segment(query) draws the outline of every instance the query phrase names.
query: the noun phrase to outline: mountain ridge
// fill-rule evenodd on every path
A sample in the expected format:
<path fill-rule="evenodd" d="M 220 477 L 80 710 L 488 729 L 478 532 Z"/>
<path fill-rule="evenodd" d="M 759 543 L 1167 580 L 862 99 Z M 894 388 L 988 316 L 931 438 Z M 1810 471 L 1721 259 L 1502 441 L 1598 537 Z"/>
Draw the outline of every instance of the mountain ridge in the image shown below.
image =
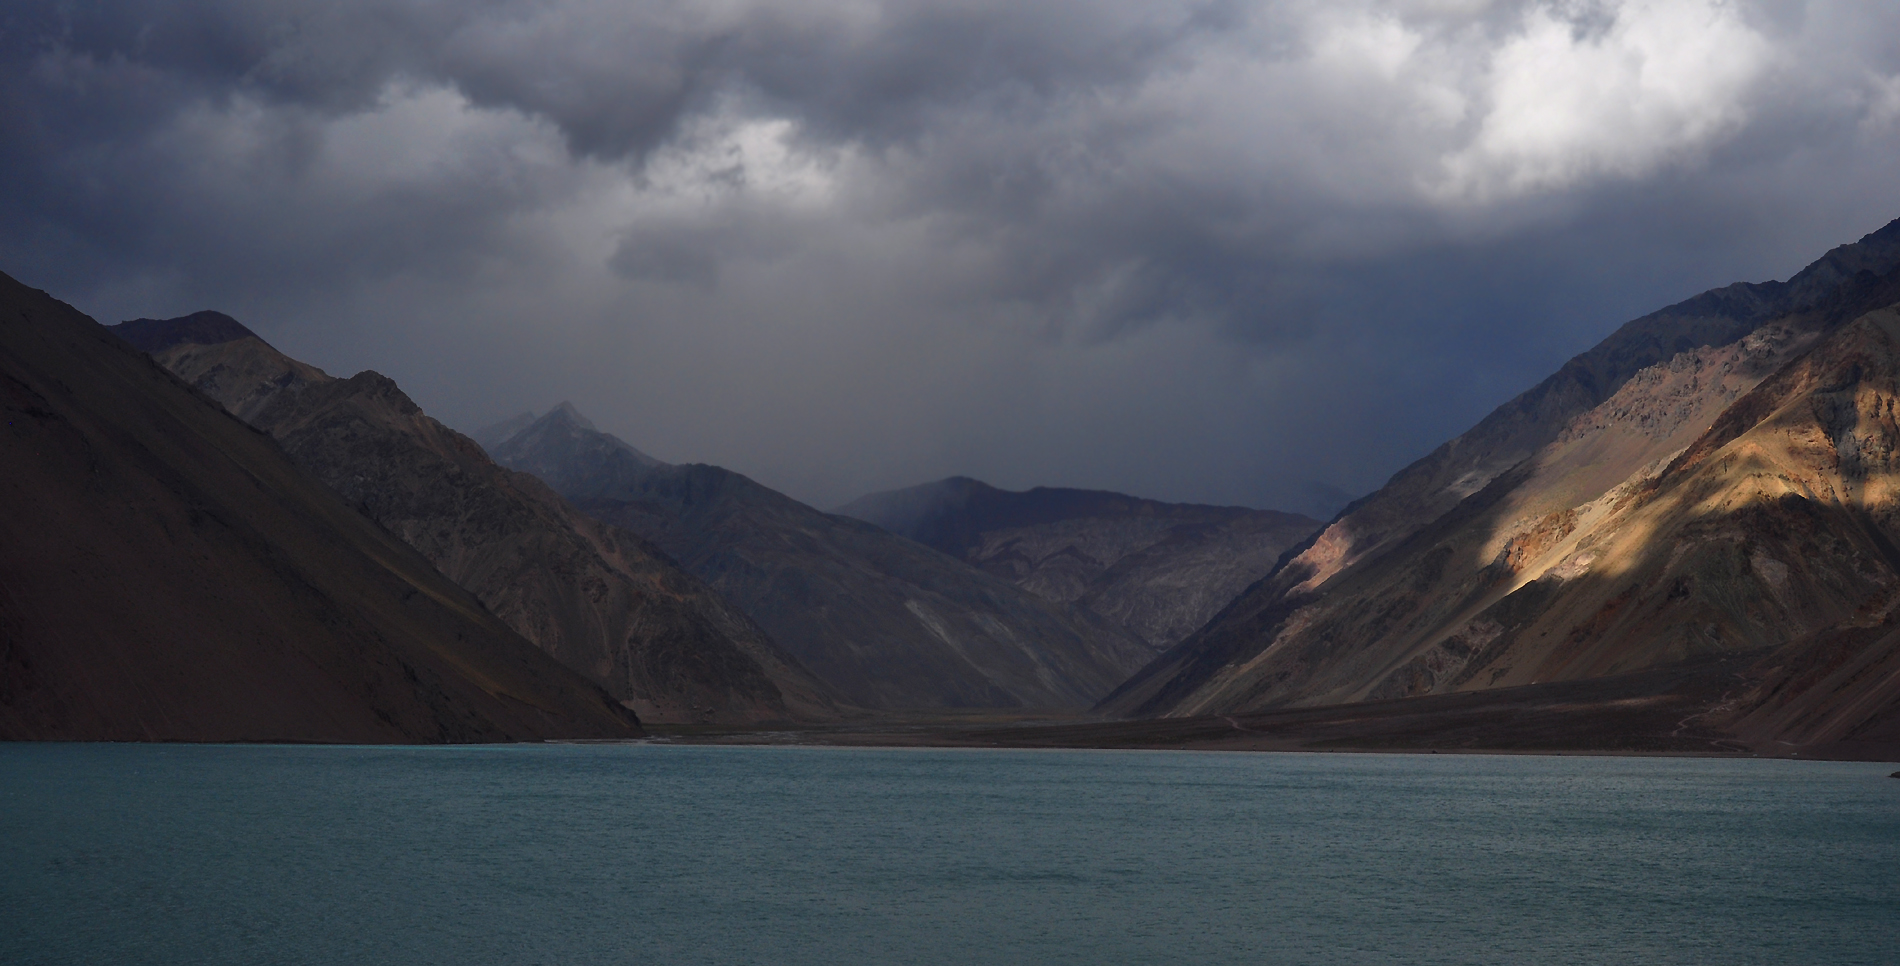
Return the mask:
<path fill-rule="evenodd" d="M 15 740 L 462 742 L 637 737 L 638 719 L 593 685 L 534 648 L 408 547 L 352 510 L 257 432 L 71 307 L 0 274 L 0 455 L 0 499 L 31 511 L 0 516 L 0 738 Z"/>
<path fill-rule="evenodd" d="M 1624 324 L 1597 345 L 1567 361 L 1558 371 L 1493 411 L 1473 427 L 1393 475 L 1386 485 L 1348 505 L 1296 558 L 1272 576 L 1284 590 L 1311 589 L 1358 560 L 1377 553 L 1408 526 L 1404 517 L 1431 519 L 1546 443 L 1572 417 L 1601 403 L 1635 373 L 1700 345 L 1723 345 L 1742 338 L 1773 317 L 1830 306 L 1841 290 L 1863 273 L 1883 278 L 1900 265 L 1900 218 L 1855 242 L 1835 247 L 1785 282 L 1735 283 L 1705 292 Z M 1864 303 L 1860 312 L 1879 307 Z"/>
<path fill-rule="evenodd" d="M 1534 453 L 1493 475 L 1441 514 L 1421 514 L 1365 541 L 1375 548 L 1356 559 L 1315 559 L 1325 540 L 1318 537 L 1189 639 L 1123 684 L 1101 707 L 1123 715 L 1236 713 L 1573 680 L 1711 654 L 1755 653 L 1762 662 L 1750 674 L 1813 663 L 1812 641 L 1855 636 L 1827 630 L 1859 608 L 1881 609 L 1857 571 L 1895 564 L 1881 548 L 1894 536 L 1838 495 L 1858 471 L 1850 456 L 1866 451 L 1862 443 L 1835 443 L 1829 454 L 1793 456 L 1760 471 L 1837 494 L 1814 505 L 1826 528 L 1768 505 L 1749 479 L 1699 478 L 1697 461 L 1738 442 L 1833 433 L 1823 425 L 1766 430 L 1775 384 L 1845 351 L 1862 362 L 1836 367 L 1835 382 L 1882 397 L 1889 367 L 1880 305 L 1900 302 L 1896 225 L 1889 225 L 1872 251 L 1840 247 L 1780 288 L 1800 292 L 1781 312 L 1736 340 L 1690 347 L 1630 375 L 1604 401 L 1565 420 Z M 1692 476 L 1725 495 L 1727 509 L 1687 510 L 1661 496 Z M 1399 493 L 1375 494 L 1334 521 L 1334 532 L 1368 506 L 1387 512 L 1405 501 L 1409 470 L 1393 477 Z M 1800 613 L 1775 609 L 1791 573 L 1811 573 Z M 1757 729 L 1751 741 L 1845 742 L 1840 732 L 1768 735 Z M 1855 419 L 1875 426 L 1878 402 L 1861 401 Z M 1709 721 L 1725 720 L 1727 697 L 1710 695 Z M 1648 575 L 1605 589 L 1610 571 Z M 1848 544 L 1830 543 L 1829 527 L 1861 534 Z M 1812 532 L 1799 551 L 1786 547 L 1785 534 Z M 1809 401 L 1815 412 L 1837 404 Z M 1774 716 L 1758 707 L 1757 723 Z"/>
<path fill-rule="evenodd" d="M 593 679 L 650 721 L 735 723 L 834 719 L 844 712 L 835 695 L 771 642 L 763 631 L 647 541 L 584 516 L 538 480 L 494 465 L 480 446 L 429 417 L 390 378 L 369 370 L 341 380 L 284 355 L 233 321 L 208 328 L 203 313 L 172 320 L 141 320 L 113 328 L 159 348 L 153 358 L 271 437 L 293 458 L 354 506 L 428 557 L 444 574 L 474 592 L 496 615 L 549 654 Z"/>
<path fill-rule="evenodd" d="M 558 407 L 494 448 L 499 463 L 536 475 L 585 511 L 649 538 L 736 603 L 817 674 L 861 706 L 891 710 L 961 708 L 1084 708 L 1154 653 L 1134 636 L 1089 614 L 1042 600 L 948 556 L 858 520 L 822 513 L 730 470 L 703 464 L 675 465 L 642 461 L 640 452 L 612 435 L 588 429 Z"/>

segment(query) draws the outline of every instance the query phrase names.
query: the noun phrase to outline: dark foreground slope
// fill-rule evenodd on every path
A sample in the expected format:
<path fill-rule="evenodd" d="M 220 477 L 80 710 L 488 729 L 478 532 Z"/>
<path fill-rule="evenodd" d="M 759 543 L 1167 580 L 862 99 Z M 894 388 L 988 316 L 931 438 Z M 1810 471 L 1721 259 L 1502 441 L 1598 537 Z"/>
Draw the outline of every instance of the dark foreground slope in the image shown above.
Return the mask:
<path fill-rule="evenodd" d="M 1730 729 L 1746 745 L 1809 749 L 1871 747 L 1900 739 L 1900 653 L 1886 632 L 1900 584 L 1900 507 L 1896 503 L 1892 399 L 1900 393 L 1893 311 L 1861 312 L 1867 305 L 1900 301 L 1900 272 L 1846 277 L 1826 299 L 1780 315 L 1728 345 L 1694 347 L 1638 372 L 1601 404 L 1574 417 L 1549 443 L 1386 550 L 1353 563 L 1306 591 L 1284 570 L 1121 689 L 1107 704 L 1127 714 L 1227 714 L 1594 680 L 1711 660 L 1743 660 L 1748 665 L 1718 693 L 1704 694 L 1703 724 Z"/>
<path fill-rule="evenodd" d="M 594 685 L 534 648 L 407 546 L 350 508 L 296 466 L 270 441 L 68 306 L 0 275 L 0 467 L 0 705 L 0 736 L 9 739 L 390 742 L 446 742 L 628 737 L 640 734 L 636 718 Z"/>
<path fill-rule="evenodd" d="M 537 475 L 589 513 L 645 536 L 736 603 L 817 675 L 859 705 L 883 709 L 999 707 L 1074 708 L 1091 704 L 1156 653 L 1136 637 L 1082 610 L 1047 601 L 959 561 L 866 523 L 817 511 L 736 473 L 715 466 L 663 464 L 589 425 L 565 404 L 494 447 L 499 463 Z"/>
<path fill-rule="evenodd" d="M 1133 632 L 1158 649 L 1174 645 L 1205 622 L 1248 586 L 1266 576 L 1286 550 L 1318 530 L 1320 522 L 1302 515 L 1249 508 L 1165 503 L 1111 492 L 1041 487 L 1024 492 L 1002 490 L 972 479 L 956 477 L 934 483 L 868 495 L 839 508 L 837 513 L 869 522 L 963 560 L 1049 600 L 1078 605 Z"/>
<path fill-rule="evenodd" d="M 340 380 L 284 355 L 232 319 L 208 311 L 173 320 L 136 320 L 112 329 L 247 422 L 271 435 L 297 463 L 371 518 L 410 544 L 519 633 L 562 662 L 590 677 L 649 721 L 729 723 L 835 719 L 840 712 L 836 698 L 740 611 L 636 535 L 585 516 L 533 477 L 498 467 L 476 444 L 424 414 L 391 380 L 371 371 Z"/>

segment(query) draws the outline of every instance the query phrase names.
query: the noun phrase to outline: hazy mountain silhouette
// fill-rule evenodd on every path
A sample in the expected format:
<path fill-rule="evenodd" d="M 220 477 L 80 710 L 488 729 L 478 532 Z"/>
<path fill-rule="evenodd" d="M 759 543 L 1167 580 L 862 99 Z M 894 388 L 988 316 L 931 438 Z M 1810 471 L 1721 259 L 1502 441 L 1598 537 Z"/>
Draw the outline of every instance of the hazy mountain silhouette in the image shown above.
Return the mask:
<path fill-rule="evenodd" d="M 861 521 L 820 512 L 729 470 L 708 465 L 665 465 L 588 423 L 565 403 L 494 447 L 497 462 L 540 477 L 585 511 L 650 539 L 741 607 L 810 669 L 857 704 L 884 709 L 984 707 L 1078 708 L 1097 700 L 1156 653 L 1137 637 L 1081 609 L 1044 600 L 965 563 Z"/>
<path fill-rule="evenodd" d="M 1298 514 L 1244 508 L 1165 503 L 1104 491 L 1040 487 L 1024 492 L 1005 491 L 969 478 L 953 477 L 939 482 L 864 496 L 838 509 L 838 513 L 869 522 L 959 558 L 1050 600 L 1079 605 L 1124 627 L 1161 649 L 1179 642 L 1250 585 L 1267 575 L 1284 552 L 1319 529 L 1321 522 Z"/>

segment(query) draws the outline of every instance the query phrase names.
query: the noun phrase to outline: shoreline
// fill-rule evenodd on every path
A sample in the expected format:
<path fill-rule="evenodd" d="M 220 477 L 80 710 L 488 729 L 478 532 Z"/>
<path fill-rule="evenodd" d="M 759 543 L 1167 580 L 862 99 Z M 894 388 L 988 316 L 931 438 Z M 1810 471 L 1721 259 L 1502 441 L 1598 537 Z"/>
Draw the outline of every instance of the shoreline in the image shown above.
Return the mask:
<path fill-rule="evenodd" d="M 1722 660 L 1598 679 L 1325 706 L 1179 718 L 1117 720 L 1082 712 L 1036 712 L 1011 709 L 897 712 L 886 717 L 824 724 L 709 725 L 649 723 L 649 741 L 675 744 L 970 748 L 1033 748 L 1438 754 L 1502 754 L 1754 758 L 1900 762 L 1900 741 L 1832 739 L 1802 744 L 1751 741 L 1728 730 L 1725 700 L 1735 690 L 1742 660 Z"/>
<path fill-rule="evenodd" d="M 1029 728 L 1014 729 L 1008 741 L 973 729 L 946 727 L 941 729 L 796 727 L 760 728 L 650 725 L 648 738 L 553 741 L 547 743 L 578 744 L 673 745 L 695 747 L 771 747 L 906 750 L 1207 752 L 1211 753 L 1425 755 L 1736 759 L 1900 763 L 1900 751 L 1864 754 L 1791 751 L 1787 753 L 1707 748 L 1632 748 L 1522 745 L 1512 747 L 1477 745 L 1437 747 L 1399 744 L 1322 744 L 1291 739 L 1262 741 L 1234 738 L 1169 743 L 1068 740 L 1052 735 L 1046 740 L 1016 740 L 1016 732 L 1030 732 Z"/>

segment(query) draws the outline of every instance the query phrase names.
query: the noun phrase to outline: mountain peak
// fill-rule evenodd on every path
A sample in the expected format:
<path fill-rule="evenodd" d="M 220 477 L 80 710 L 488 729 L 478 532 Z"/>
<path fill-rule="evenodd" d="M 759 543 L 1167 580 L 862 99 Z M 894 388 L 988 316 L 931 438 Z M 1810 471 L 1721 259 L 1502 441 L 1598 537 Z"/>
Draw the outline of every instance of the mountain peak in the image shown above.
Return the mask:
<path fill-rule="evenodd" d="M 486 436 L 505 429 L 512 429 L 504 437 L 483 443 L 500 462 L 508 466 L 510 459 L 521 459 L 525 454 L 544 450 L 550 439 L 570 440 L 563 447 L 578 443 L 620 452 L 632 458 L 639 466 L 650 468 L 668 465 L 614 436 L 601 431 L 569 402 L 564 401 L 545 414 L 518 427 L 509 426 L 523 416 L 483 431 Z"/>
<path fill-rule="evenodd" d="M 569 401 L 563 401 L 551 410 L 543 419 L 557 419 L 574 425 L 591 432 L 598 432 L 597 427 L 588 419 Z"/>
<path fill-rule="evenodd" d="M 106 327 L 120 338 L 146 353 L 156 353 L 180 344 L 217 345 L 245 338 L 257 338 L 256 334 L 230 316 L 216 311 L 206 310 L 171 319 L 141 318 Z"/>
<path fill-rule="evenodd" d="M 946 492 L 965 494 L 996 492 L 1000 492 L 998 488 L 980 480 L 971 477 L 958 475 L 949 477 L 934 484 L 928 484 L 924 486 Z"/>

